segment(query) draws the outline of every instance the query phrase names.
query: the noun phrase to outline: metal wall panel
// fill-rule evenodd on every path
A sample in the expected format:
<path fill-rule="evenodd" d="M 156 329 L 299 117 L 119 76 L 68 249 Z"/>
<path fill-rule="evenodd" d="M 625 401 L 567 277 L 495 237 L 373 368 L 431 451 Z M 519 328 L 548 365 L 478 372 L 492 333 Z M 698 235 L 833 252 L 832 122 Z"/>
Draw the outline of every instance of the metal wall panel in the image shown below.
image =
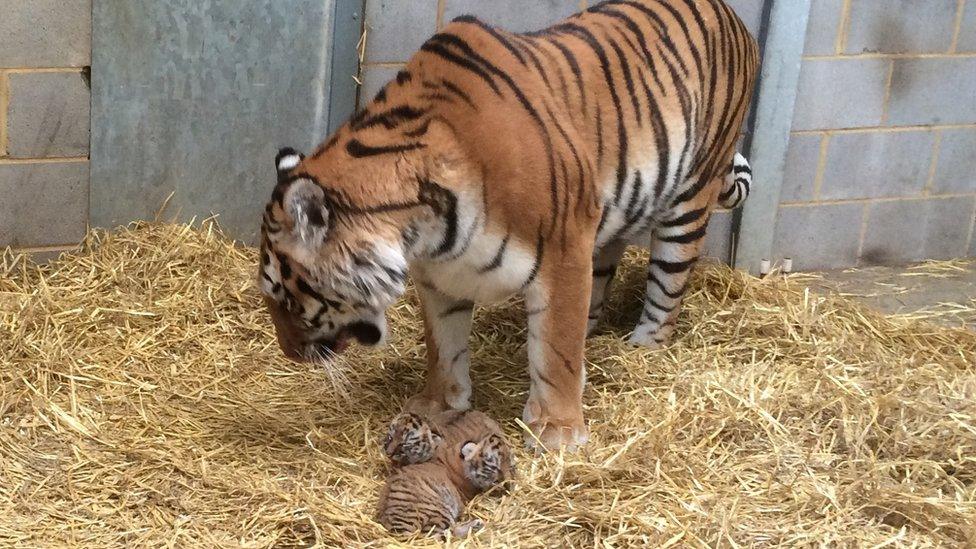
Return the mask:
<path fill-rule="evenodd" d="M 234 236 L 252 242 L 259 226 L 261 211 L 274 186 L 273 156 L 278 147 L 288 145 L 307 150 L 324 140 L 329 124 L 335 0 L 94 0 L 93 11 L 91 222 L 96 226 L 115 226 L 136 219 L 152 219 L 172 192 L 173 196 L 162 217 L 184 220 L 218 214 L 221 225 Z"/>

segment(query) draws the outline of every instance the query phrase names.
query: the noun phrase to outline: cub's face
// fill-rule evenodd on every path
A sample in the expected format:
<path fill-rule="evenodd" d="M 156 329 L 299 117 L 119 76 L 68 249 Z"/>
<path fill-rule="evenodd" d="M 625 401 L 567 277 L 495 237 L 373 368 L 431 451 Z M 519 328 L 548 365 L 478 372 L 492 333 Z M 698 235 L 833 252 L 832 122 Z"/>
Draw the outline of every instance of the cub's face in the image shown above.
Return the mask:
<path fill-rule="evenodd" d="M 399 415 L 391 422 L 383 445 L 384 451 L 391 461 L 398 465 L 407 465 L 427 462 L 432 458 L 443 440 L 443 436 L 432 427 L 426 420 L 415 414 L 406 412 Z"/>
<path fill-rule="evenodd" d="M 467 442 L 461 447 L 460 456 L 462 460 L 465 477 L 478 489 L 484 491 L 513 479 L 515 475 L 515 467 L 511 449 L 503 438 L 494 433 L 478 441 Z"/>
<path fill-rule="evenodd" d="M 313 176 L 298 168 L 305 158 L 291 149 L 283 149 L 277 157 L 278 183 L 263 217 L 259 277 L 258 283 L 274 323 L 279 344 L 286 355 L 295 360 L 326 360 L 346 349 L 354 341 L 371 346 L 381 344 L 386 336 L 385 310 L 404 292 L 407 266 L 395 221 L 351 210 L 332 198 L 329 189 Z"/>

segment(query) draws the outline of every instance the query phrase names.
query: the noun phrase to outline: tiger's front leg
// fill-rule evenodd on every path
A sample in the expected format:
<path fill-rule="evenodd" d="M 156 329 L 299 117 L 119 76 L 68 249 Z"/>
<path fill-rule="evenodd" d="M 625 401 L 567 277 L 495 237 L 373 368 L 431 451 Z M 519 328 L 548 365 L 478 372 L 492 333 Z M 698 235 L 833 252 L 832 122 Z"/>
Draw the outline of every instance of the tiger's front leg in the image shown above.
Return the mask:
<path fill-rule="evenodd" d="M 527 437 L 528 444 L 536 447 L 539 441 L 546 449 L 557 450 L 562 447 L 572 450 L 585 443 L 589 437 L 582 412 L 582 392 L 585 381 L 584 350 L 592 277 L 592 256 L 568 245 L 570 251 L 546 261 L 538 279 L 525 290 L 525 303 L 528 321 L 528 351 L 530 382 L 529 396 L 523 411 L 523 420 L 532 430 L 534 437 Z"/>
<path fill-rule="evenodd" d="M 473 302 L 457 300 L 443 294 L 433 287 L 420 282 L 418 288 L 424 315 L 428 370 L 425 388 L 405 404 L 404 410 L 428 417 L 432 415 L 449 409 L 470 410 L 471 384 L 469 372 L 470 361 L 468 342 L 473 311 Z"/>

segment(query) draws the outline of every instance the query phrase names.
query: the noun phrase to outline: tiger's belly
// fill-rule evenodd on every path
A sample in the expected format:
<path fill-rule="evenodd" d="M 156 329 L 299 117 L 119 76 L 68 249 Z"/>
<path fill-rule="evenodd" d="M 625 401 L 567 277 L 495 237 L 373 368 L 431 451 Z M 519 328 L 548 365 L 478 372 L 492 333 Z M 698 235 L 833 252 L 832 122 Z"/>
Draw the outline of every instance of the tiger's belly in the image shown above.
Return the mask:
<path fill-rule="evenodd" d="M 615 175 L 600 186 L 603 203 L 603 213 L 595 241 L 595 249 L 599 250 L 610 243 L 623 241 L 637 243 L 649 235 L 657 221 L 671 210 L 674 198 L 688 186 L 687 176 L 692 159 L 690 148 L 686 146 L 684 120 L 670 120 L 667 132 L 667 147 L 662 154 L 661 145 L 648 128 L 634 135 L 623 178 Z"/>
<path fill-rule="evenodd" d="M 522 290 L 537 274 L 539 266 L 536 250 L 517 240 L 512 236 L 491 231 L 475 221 L 474 226 L 461 233 L 456 250 L 443 258 L 421 261 L 411 265 L 413 277 L 420 282 L 429 284 L 438 291 L 454 299 L 485 303 L 501 301 Z"/>

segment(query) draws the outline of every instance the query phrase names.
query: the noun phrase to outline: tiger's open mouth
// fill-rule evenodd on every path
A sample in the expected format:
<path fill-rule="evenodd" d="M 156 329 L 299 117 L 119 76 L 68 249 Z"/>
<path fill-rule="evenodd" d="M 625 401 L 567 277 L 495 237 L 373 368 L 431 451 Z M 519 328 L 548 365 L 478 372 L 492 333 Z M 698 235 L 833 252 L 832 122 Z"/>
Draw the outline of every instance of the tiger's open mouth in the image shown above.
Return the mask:
<path fill-rule="evenodd" d="M 327 338 L 310 345 L 312 353 L 316 353 L 326 357 L 344 352 L 354 341 L 367 346 L 374 346 L 379 343 L 382 338 L 382 333 L 379 327 L 371 323 L 360 321 L 340 329 L 334 338 Z"/>

